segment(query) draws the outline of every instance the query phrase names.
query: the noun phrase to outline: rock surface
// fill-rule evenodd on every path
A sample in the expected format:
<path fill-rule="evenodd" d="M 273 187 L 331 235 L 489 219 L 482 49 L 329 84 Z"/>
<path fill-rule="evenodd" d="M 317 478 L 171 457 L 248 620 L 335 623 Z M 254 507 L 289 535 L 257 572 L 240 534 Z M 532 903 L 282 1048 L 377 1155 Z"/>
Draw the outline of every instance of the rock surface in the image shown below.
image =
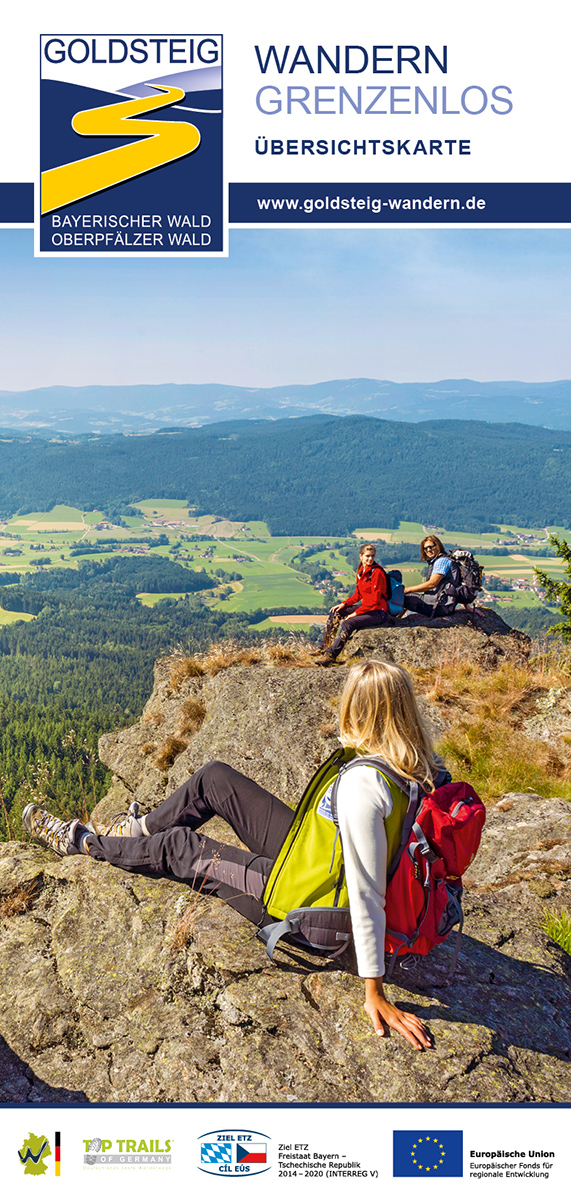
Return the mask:
<path fill-rule="evenodd" d="M 397 1036 L 376 1038 L 362 1009 L 362 985 L 348 962 L 328 964 L 288 948 L 277 952 L 273 967 L 249 925 L 231 909 L 195 894 L 182 885 L 129 875 L 82 857 L 62 860 L 36 846 L 10 843 L 0 845 L 0 994 L 3 1010 L 0 1099 L 5 1102 L 423 1102 L 569 1102 L 571 1098 L 571 980 L 569 956 L 542 931 L 543 912 L 571 905 L 571 806 L 567 801 L 517 793 L 505 796 L 488 815 L 481 849 L 466 881 L 464 935 L 455 979 L 446 983 L 453 945 L 441 946 L 411 973 L 398 972 L 388 989 L 392 1000 L 422 1016 L 434 1037 L 433 1049 L 420 1054 Z M 136 796 L 148 808 L 210 757 L 222 757 L 293 803 L 314 767 L 336 744 L 334 707 L 346 669 L 235 664 L 213 676 L 185 674 L 178 658 L 158 663 L 155 688 L 141 721 L 133 728 L 102 739 L 102 758 L 117 774 L 110 796 L 100 803 L 94 817 L 102 822 Z M 425 706 L 426 715 L 438 733 L 446 721 L 436 706 Z M 232 840 L 211 822 L 209 832 Z"/>
<path fill-rule="evenodd" d="M 207 900 L 174 883 L 149 881 L 82 858 L 61 860 L 39 848 L 8 843 L 0 848 L 0 909 L 5 915 L 0 955 L 0 991 L 3 1015 L 1 1101 L 171 1102 L 175 1101 L 420 1102 L 568 1102 L 571 1098 L 571 992 L 568 956 L 540 930 L 543 908 L 571 902 L 571 815 L 568 803 L 515 793 L 490 814 L 481 853 L 472 867 L 466 898 L 466 923 L 456 975 L 450 987 L 445 984 L 452 948 L 443 944 L 418 968 L 387 985 L 391 999 L 424 1018 L 434 1038 L 433 1049 L 420 1054 L 397 1036 L 376 1038 L 362 1010 L 362 983 L 350 972 L 291 951 L 277 951 L 278 966 L 271 966 L 247 923 L 220 902 Z"/>
<path fill-rule="evenodd" d="M 493 609 L 476 608 L 472 614 L 462 609 L 445 618 L 430 619 L 414 614 L 385 629 L 363 631 L 354 635 L 346 647 L 352 656 L 365 657 L 378 656 L 404 665 L 428 668 L 437 666 L 444 658 L 465 659 L 478 664 L 483 670 L 489 670 L 507 661 L 517 665 L 525 665 L 530 654 L 531 640 L 527 635 L 508 626 Z"/>

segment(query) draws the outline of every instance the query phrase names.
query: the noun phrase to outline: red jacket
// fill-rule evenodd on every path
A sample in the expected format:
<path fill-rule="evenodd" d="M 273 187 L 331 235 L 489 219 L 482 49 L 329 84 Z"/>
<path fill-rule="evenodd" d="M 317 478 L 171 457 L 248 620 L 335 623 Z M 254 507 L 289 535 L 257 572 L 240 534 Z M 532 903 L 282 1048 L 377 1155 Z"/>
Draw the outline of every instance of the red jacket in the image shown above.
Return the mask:
<path fill-rule="evenodd" d="M 380 610 L 387 611 L 388 607 L 387 597 L 388 593 L 387 577 L 385 571 L 378 563 L 374 563 L 365 573 L 363 567 L 359 567 L 356 579 L 356 587 L 354 592 L 344 603 L 344 607 L 359 604 L 358 614 Z"/>

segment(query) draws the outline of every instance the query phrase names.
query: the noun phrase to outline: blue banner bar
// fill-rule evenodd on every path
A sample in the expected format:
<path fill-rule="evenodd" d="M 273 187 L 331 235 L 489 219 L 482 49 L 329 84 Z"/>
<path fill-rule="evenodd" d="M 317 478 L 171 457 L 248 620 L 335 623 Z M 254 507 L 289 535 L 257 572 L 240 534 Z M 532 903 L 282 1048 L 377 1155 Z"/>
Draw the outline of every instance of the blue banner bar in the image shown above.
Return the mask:
<path fill-rule="evenodd" d="M 0 224 L 28 224 L 33 225 L 34 219 L 34 192 L 32 183 L 0 183 Z"/>
<path fill-rule="evenodd" d="M 389 224 L 400 223 L 461 224 L 474 223 L 571 224 L 571 183 L 454 184 L 394 184 L 387 182 L 368 183 L 272 184 L 230 184 L 230 223 L 242 224 L 339 223 Z"/>
<path fill-rule="evenodd" d="M 291 224 L 354 223 L 375 224 L 416 223 L 571 224 L 571 183 L 473 184 L 428 184 L 408 185 L 372 182 L 357 184 L 338 183 L 310 184 L 230 184 L 230 224 Z M 0 183 L 0 224 L 33 224 L 33 183 Z"/>

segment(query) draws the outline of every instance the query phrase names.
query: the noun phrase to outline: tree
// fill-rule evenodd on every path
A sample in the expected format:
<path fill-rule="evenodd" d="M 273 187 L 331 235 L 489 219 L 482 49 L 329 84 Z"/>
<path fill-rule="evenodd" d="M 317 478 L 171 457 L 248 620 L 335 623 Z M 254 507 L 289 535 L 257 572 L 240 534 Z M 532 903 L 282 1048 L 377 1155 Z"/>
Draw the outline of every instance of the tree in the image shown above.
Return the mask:
<path fill-rule="evenodd" d="M 557 604 L 564 620 L 549 628 L 549 633 L 557 633 L 567 640 L 571 640 L 571 547 L 565 539 L 553 533 L 549 539 L 551 545 L 555 550 L 557 555 L 565 564 L 564 574 L 565 580 L 554 580 L 548 576 L 546 572 L 538 567 L 534 568 L 535 576 L 539 584 L 544 590 L 546 599 Z"/>

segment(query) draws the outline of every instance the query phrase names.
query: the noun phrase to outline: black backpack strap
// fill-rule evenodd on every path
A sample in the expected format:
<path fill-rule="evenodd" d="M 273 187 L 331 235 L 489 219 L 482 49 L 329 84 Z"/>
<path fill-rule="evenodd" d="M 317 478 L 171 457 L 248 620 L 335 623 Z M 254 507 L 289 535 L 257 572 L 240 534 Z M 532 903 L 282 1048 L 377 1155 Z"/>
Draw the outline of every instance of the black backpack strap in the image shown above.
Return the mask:
<path fill-rule="evenodd" d="M 294 934 L 299 931 L 299 920 L 290 920 L 289 915 L 281 921 L 277 922 L 258 928 L 256 935 L 265 945 L 269 958 L 273 963 L 273 957 L 276 946 L 279 940 L 287 934 Z"/>

